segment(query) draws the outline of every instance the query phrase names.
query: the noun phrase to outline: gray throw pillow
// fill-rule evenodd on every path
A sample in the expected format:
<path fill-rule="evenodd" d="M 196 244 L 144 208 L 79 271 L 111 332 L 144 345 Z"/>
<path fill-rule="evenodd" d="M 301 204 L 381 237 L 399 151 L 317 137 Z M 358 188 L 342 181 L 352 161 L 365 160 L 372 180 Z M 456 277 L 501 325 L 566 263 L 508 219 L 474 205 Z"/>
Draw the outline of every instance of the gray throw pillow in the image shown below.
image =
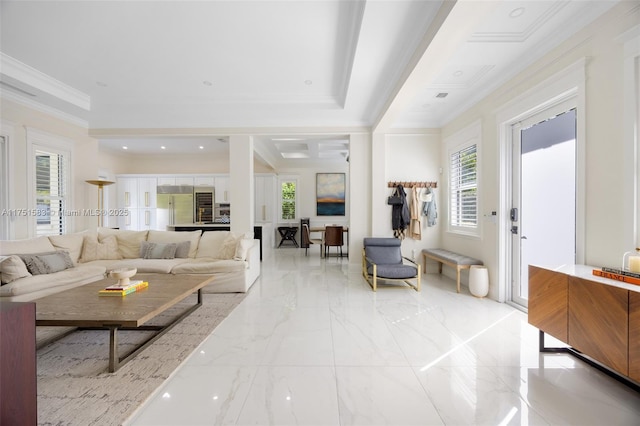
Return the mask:
<path fill-rule="evenodd" d="M 144 241 L 142 241 L 140 247 L 140 257 L 144 259 L 171 259 L 175 258 L 177 244 L 173 243 L 169 243 L 165 244 L 161 243 L 155 243 Z"/>
<path fill-rule="evenodd" d="M 178 243 L 177 242 L 175 254 L 175 258 L 188 258 L 191 242 L 189 241 L 186 241 Z"/>
<path fill-rule="evenodd" d="M 58 251 L 44 253 L 30 254 L 23 254 L 17 255 L 22 259 L 26 266 L 28 271 L 33 275 L 48 274 L 75 267 L 67 251 L 58 250 Z"/>

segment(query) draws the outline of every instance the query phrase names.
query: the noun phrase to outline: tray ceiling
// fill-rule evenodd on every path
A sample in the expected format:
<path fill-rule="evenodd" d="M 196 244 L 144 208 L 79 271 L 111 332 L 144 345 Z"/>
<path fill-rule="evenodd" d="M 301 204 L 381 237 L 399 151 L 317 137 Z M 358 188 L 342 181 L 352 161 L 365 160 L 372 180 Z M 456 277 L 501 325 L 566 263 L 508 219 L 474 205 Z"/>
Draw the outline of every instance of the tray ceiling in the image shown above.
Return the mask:
<path fill-rule="evenodd" d="M 92 131 L 119 136 L 103 142 L 106 149 L 118 149 L 124 136 L 158 133 L 158 129 L 219 129 L 211 139 L 227 136 L 223 129 L 260 129 L 258 138 L 267 156 L 283 159 L 307 154 L 317 159 L 324 157 L 344 161 L 347 156 L 339 143 L 325 143 L 321 140 L 343 140 L 333 129 L 382 127 L 382 130 L 441 127 L 614 5 L 616 1 L 405 1 L 383 0 L 353 1 L 328 0 L 308 1 L 202 1 L 195 2 L 53 1 L 1 1 L 1 96 L 43 108 L 85 125 Z M 313 135 L 300 134 L 299 149 L 281 140 L 290 128 L 314 130 Z M 318 129 L 326 129 L 326 136 L 317 137 Z M 446 51 L 437 47 L 449 41 Z"/>

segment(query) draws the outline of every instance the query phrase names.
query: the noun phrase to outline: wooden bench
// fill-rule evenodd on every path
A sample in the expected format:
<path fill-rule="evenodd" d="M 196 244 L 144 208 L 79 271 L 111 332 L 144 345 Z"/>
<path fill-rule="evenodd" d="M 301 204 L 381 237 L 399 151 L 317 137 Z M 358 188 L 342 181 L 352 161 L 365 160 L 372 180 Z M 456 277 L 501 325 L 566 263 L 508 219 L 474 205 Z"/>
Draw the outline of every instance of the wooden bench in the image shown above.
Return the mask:
<path fill-rule="evenodd" d="M 442 249 L 423 249 L 422 251 L 424 267 L 424 271 L 426 272 L 426 263 L 428 258 L 439 262 L 439 273 L 442 274 L 443 263 L 456 269 L 457 292 L 460 293 L 460 271 L 463 269 L 468 269 L 473 265 L 483 265 L 483 261 Z"/>

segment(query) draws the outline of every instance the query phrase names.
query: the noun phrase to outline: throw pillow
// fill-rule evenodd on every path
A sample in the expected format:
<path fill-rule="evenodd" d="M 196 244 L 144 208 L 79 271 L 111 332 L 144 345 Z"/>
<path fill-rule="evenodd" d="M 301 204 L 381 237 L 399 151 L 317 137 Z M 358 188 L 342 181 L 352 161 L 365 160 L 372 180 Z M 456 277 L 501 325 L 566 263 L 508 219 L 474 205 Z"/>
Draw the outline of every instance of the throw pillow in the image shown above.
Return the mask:
<path fill-rule="evenodd" d="M 165 244 L 159 243 L 151 243 L 146 241 L 142 241 L 140 248 L 140 257 L 144 259 L 171 259 L 175 258 L 175 254 L 177 245 L 174 243 L 169 243 Z"/>
<path fill-rule="evenodd" d="M 54 252 L 34 254 L 24 254 L 18 255 L 25 264 L 28 271 L 33 275 L 49 274 L 75 267 L 68 252 L 59 250 Z"/>
<path fill-rule="evenodd" d="M 239 236 L 232 232 L 229 232 L 228 236 L 224 239 L 220 252 L 219 259 L 229 259 L 227 260 L 233 259 L 234 255 L 235 255 L 236 249 L 238 242 L 242 237 L 241 235 Z"/>
<path fill-rule="evenodd" d="M 78 262 L 82 251 L 83 238 L 87 233 L 83 231 L 78 233 L 59 235 L 52 235 L 48 237 L 50 241 L 56 250 L 63 250 L 68 251 L 73 262 L 76 263 Z M 48 250 L 41 250 L 44 252 Z"/>
<path fill-rule="evenodd" d="M 116 230 L 113 229 L 100 227 L 98 230 L 98 236 L 100 241 L 102 241 L 108 236 L 114 235 L 117 240 L 119 254 L 125 259 L 130 259 L 139 258 L 140 243 L 147 240 L 148 231 Z"/>
<path fill-rule="evenodd" d="M 119 253 L 117 240 L 115 235 L 106 236 L 100 241 L 98 241 L 97 235 L 86 235 L 84 238 L 82 254 L 80 260 L 82 262 L 88 262 L 96 260 L 118 260 L 122 258 Z"/>
<path fill-rule="evenodd" d="M 175 258 L 188 258 L 189 256 L 191 245 L 191 241 L 184 241 L 176 244 Z"/>
<path fill-rule="evenodd" d="M 28 270 L 25 264 L 19 256 L 15 255 L 10 255 L 3 259 L 0 263 L 1 284 L 7 284 L 20 278 L 27 277 L 32 275 Z"/>
<path fill-rule="evenodd" d="M 242 261 L 246 260 L 247 255 L 249 250 L 253 244 L 253 240 L 244 238 L 243 238 L 238 241 L 233 259 L 236 260 L 242 260 Z"/>
<path fill-rule="evenodd" d="M 174 231 L 165 231 L 149 230 L 145 241 L 157 243 L 174 243 L 178 244 L 184 241 L 190 241 L 190 246 L 188 256 L 184 256 L 192 258 L 195 257 L 199 242 L 200 241 L 202 232 L 198 230 L 196 231 L 182 231 L 178 232 Z"/>

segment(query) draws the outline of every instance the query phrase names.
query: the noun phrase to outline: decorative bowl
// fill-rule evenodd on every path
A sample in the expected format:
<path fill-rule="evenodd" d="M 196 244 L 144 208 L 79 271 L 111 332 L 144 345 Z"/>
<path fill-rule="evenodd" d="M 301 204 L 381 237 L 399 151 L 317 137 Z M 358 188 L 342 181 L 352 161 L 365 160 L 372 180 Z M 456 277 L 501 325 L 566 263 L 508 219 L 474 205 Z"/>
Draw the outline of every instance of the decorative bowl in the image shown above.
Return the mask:
<path fill-rule="evenodd" d="M 120 269 L 112 270 L 109 274 L 110 277 L 118 279 L 118 285 L 123 286 L 128 286 L 130 283 L 130 278 L 137 273 L 137 268 L 124 268 Z"/>

